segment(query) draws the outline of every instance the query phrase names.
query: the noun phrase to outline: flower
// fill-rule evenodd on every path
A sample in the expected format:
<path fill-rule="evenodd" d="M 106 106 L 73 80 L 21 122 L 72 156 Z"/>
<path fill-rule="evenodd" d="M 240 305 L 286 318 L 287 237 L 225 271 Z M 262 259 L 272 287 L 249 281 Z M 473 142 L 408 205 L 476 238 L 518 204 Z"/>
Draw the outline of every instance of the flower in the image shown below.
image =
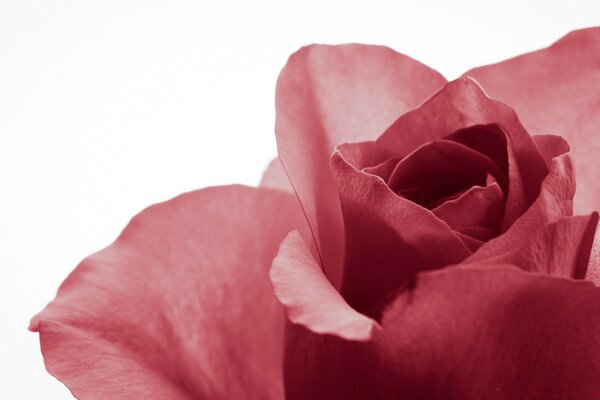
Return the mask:
<path fill-rule="evenodd" d="M 600 28 L 575 31 L 546 49 L 471 71 L 449 84 L 440 74 L 412 59 L 384 47 L 356 45 L 306 47 L 291 56 L 278 81 L 276 130 L 279 158 L 270 164 L 260 189 L 238 186 L 207 188 L 152 206 L 136 216 L 113 245 L 85 259 L 61 286 L 56 298 L 31 321 L 30 329 L 39 332 L 46 368 L 81 399 L 245 399 L 333 399 L 600 398 L 600 239 L 597 208 L 600 200 L 596 177 L 599 173 L 600 83 Z"/>

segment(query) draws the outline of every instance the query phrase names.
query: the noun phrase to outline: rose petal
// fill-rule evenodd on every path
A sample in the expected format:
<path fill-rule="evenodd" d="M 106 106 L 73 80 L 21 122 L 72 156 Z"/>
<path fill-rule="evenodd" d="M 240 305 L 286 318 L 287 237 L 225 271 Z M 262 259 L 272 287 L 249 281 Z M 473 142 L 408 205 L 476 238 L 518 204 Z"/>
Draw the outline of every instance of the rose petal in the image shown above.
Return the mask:
<path fill-rule="evenodd" d="M 260 187 L 264 187 L 269 188 L 276 189 L 291 193 L 295 193 L 290 183 L 286 173 L 279 159 L 280 158 L 274 158 L 269 164 L 264 172 L 260 183 Z"/>
<path fill-rule="evenodd" d="M 389 358 L 374 341 L 382 341 L 376 334 L 373 341 L 366 342 L 358 341 L 348 341 L 338 336 L 317 334 L 300 325 L 289 324 L 286 330 L 286 349 L 284 363 L 285 400 L 359 400 L 363 399 L 376 400 L 394 399 L 394 377 Z"/>
<path fill-rule="evenodd" d="M 344 300 L 327 279 L 311 254 L 298 232 L 294 231 L 282 242 L 279 252 L 272 265 L 270 275 L 277 298 L 285 306 L 289 320 L 295 324 L 299 324 L 316 333 L 334 335 L 348 340 L 365 341 L 370 340 L 373 330 L 380 328 L 377 322 L 353 310 Z"/>
<path fill-rule="evenodd" d="M 561 139 L 555 138 L 550 140 L 554 143 L 551 152 L 548 148 L 546 158 L 552 154 L 556 155 L 551 162 L 550 172 L 544 180 L 538 197 L 530 207 L 506 232 L 483 245 L 479 250 L 471 255 L 465 262 L 477 262 L 490 259 L 500 254 L 508 253 L 517 248 L 528 238 L 534 235 L 538 229 L 561 218 L 573 215 L 572 200 L 575 190 L 575 178 L 572 164 L 568 150 L 568 145 Z M 566 153 L 559 153 L 566 150 Z"/>
<path fill-rule="evenodd" d="M 402 292 L 385 312 L 382 323 L 383 331 L 368 342 L 347 341 L 335 336 L 316 334 L 299 326 L 289 326 L 286 338 L 285 373 L 286 400 L 321 399 L 436 399 L 453 400 L 489 398 L 508 399 L 590 399 L 600 398 L 600 289 L 589 282 L 564 279 L 529 273 L 512 266 L 477 265 L 466 267 L 457 267 L 420 273 L 413 287 Z"/>
<path fill-rule="evenodd" d="M 398 391 L 408 398 L 446 399 L 468 399 L 487 398 L 510 399 L 590 399 L 600 397 L 600 300 L 600 289 L 589 282 L 567 280 L 527 273 L 510 267 L 481 265 L 476 267 L 454 268 L 424 273 L 419 276 L 414 290 L 407 291 L 398 297 L 384 315 L 383 326 L 389 341 L 396 368 Z"/>
<path fill-rule="evenodd" d="M 588 264 L 588 268 L 586 274 L 585 279 L 590 280 L 600 287 L 600 222 L 597 227 L 591 247 L 590 256 Z"/>
<path fill-rule="evenodd" d="M 567 141 L 563 138 L 559 136 L 553 135 L 535 135 L 531 137 L 540 151 L 544 159 L 549 170 L 552 168 L 553 160 L 555 158 L 570 151 L 570 147 Z"/>
<path fill-rule="evenodd" d="M 405 284 L 416 272 L 461 262 L 470 252 L 460 238 L 446 225 L 425 209 L 394 194 L 379 176 L 359 171 L 364 168 L 377 165 L 391 158 L 411 154 L 420 144 L 457 134 L 457 139 L 469 137 L 469 132 L 488 136 L 493 143 L 497 143 L 497 130 L 506 133 L 510 182 L 502 227 L 508 226 L 527 209 L 539 194 L 541 183 L 548 172 L 545 162 L 534 142 L 520 124 L 514 112 L 505 105 L 488 98 L 473 80 L 465 78 L 450 83 L 416 109 L 403 115 L 375 142 L 364 142 L 341 145 L 332 158 L 332 167 L 336 178 L 343 214 L 346 239 L 344 274 L 341 293 L 351 306 L 366 314 L 376 316 L 376 311 L 389 293 Z M 491 239 L 497 231 L 483 227 L 467 227 L 458 232 L 480 239 Z"/>
<path fill-rule="evenodd" d="M 332 159 L 332 166 L 336 179 L 343 212 L 346 237 L 346 249 L 343 280 L 341 292 L 346 301 L 357 310 L 368 315 L 376 316 L 386 302 L 388 294 L 409 282 L 415 273 L 422 270 L 436 268 L 460 262 L 470 254 L 469 250 L 450 228 L 427 209 L 392 192 L 383 180 L 377 176 L 356 170 L 346 159 L 346 149 L 354 147 L 344 145 L 339 147 Z"/>
<path fill-rule="evenodd" d="M 414 107 L 445 83 L 445 79 L 438 73 L 410 58 L 385 47 L 357 45 L 327 46 L 316 45 L 303 48 L 291 56 L 278 81 L 276 95 L 276 133 L 279 156 L 305 210 L 322 257 L 328 278 L 338 287 L 340 283 L 344 242 L 341 212 L 332 176 L 329 170 L 329 159 L 334 147 L 341 143 L 375 138 L 398 116 Z"/>
<path fill-rule="evenodd" d="M 455 141 L 462 144 L 487 156 L 496 164 L 503 174 L 507 176 L 509 172 L 508 145 L 508 135 L 500 125 L 496 124 L 491 124 L 487 125 L 476 125 L 459 130 L 444 138 Z M 500 183 L 503 190 L 508 190 L 506 182 L 502 181 Z"/>
<path fill-rule="evenodd" d="M 524 236 L 520 245 L 506 252 L 484 259 L 485 262 L 500 264 L 501 263 L 509 263 L 520 267 L 524 270 L 565 277 L 584 279 L 588 270 L 594 237 L 598 223 L 598 212 L 585 216 L 566 217 L 542 227 L 532 236 Z"/>
<path fill-rule="evenodd" d="M 469 236 L 485 242 L 493 238 L 497 235 L 497 230 L 495 229 L 482 226 L 469 226 L 456 229 L 457 234 L 461 234 Z"/>
<path fill-rule="evenodd" d="M 436 216 L 445 222 L 454 230 L 474 226 L 480 226 L 497 229 L 503 217 L 505 197 L 497 182 L 485 187 L 475 186 L 470 189 L 459 197 L 445 202 L 434 209 L 432 211 Z"/>
<path fill-rule="evenodd" d="M 510 104 L 518 113 L 525 126 L 533 133 L 548 133 L 559 134 L 567 139 L 573 150 L 573 157 L 577 173 L 578 190 L 575 199 L 575 212 L 585 213 L 598 209 L 600 202 L 600 187 L 597 180 L 600 175 L 600 137 L 598 133 L 600 126 L 600 28 L 591 28 L 572 32 L 561 39 L 548 48 L 527 54 L 496 64 L 477 68 L 465 73 L 480 82 L 488 94 Z"/>
<path fill-rule="evenodd" d="M 398 158 L 393 158 L 385 161 L 377 165 L 370 167 L 365 167 L 360 170 L 366 173 L 372 174 L 378 176 L 387 182 L 394 171 L 397 165 L 404 157 L 396 157 Z M 359 143 L 359 145 L 364 145 L 365 143 L 364 141 L 363 143 Z"/>
<path fill-rule="evenodd" d="M 471 127 L 489 127 L 478 131 L 481 135 L 489 135 L 489 140 L 493 143 L 497 142 L 495 131 L 488 128 L 497 125 L 505 134 L 507 139 L 509 187 L 506 210 L 503 223 L 503 230 L 509 227 L 529 206 L 538 195 L 541 183 L 548 171 L 541 154 L 511 108 L 504 104 L 488 98 L 475 81 L 468 78 L 462 78 L 449 83 L 429 100 L 416 109 L 398 118 L 377 140 L 366 160 L 373 165 L 379 164 L 387 159 L 409 154 L 424 143 L 441 139 L 447 136 Z M 368 165 L 358 164 L 362 168 Z"/>
<path fill-rule="evenodd" d="M 396 166 L 387 183 L 391 190 L 421 205 L 430 209 L 432 204 L 443 198 L 467 189 L 478 184 L 484 185 L 489 173 L 501 179 L 503 174 L 495 163 L 488 157 L 462 144 L 448 140 L 438 140 L 423 145 L 400 161 Z"/>
<path fill-rule="evenodd" d="M 459 232 L 455 232 L 455 233 L 463 242 L 471 252 L 474 252 L 482 246 L 485 242 L 482 240 L 476 239 L 468 235 Z"/>
<path fill-rule="evenodd" d="M 279 191 L 233 186 L 211 188 L 185 194 L 167 202 L 150 207 L 134 218 L 114 244 L 84 260 L 62 285 L 55 300 L 31 320 L 31 329 L 40 333 L 41 346 L 47 369 L 68 386 L 76 397 L 83 399 L 209 399 L 283 398 L 281 375 L 283 337 L 283 316 L 281 307 L 273 295 L 267 274 L 278 245 L 285 235 L 304 221 L 293 196 Z"/>

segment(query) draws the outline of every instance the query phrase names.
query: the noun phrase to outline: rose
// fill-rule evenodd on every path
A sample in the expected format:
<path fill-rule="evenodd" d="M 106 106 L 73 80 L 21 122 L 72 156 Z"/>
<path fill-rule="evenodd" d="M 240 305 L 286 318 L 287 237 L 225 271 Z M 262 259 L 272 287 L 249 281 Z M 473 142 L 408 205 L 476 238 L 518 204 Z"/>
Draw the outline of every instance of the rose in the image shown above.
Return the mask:
<path fill-rule="evenodd" d="M 466 77 L 447 84 L 441 75 L 417 62 L 383 47 L 368 46 L 311 46 L 292 55 L 278 82 L 276 129 L 279 153 L 286 175 L 276 160 L 267 171 L 263 185 L 279 188 L 216 187 L 189 193 L 148 209 L 136 216 L 113 245 L 83 261 L 62 285 L 56 299 L 31 321 L 31 329 L 38 331 L 47 368 L 81 399 L 130 398 L 177 399 L 306 398 L 595 398 L 600 396 L 600 291 L 600 263 L 597 213 L 572 217 L 574 174 L 570 158 L 574 157 L 578 183 L 575 210 L 590 213 L 600 198 L 594 179 L 600 168 L 597 158 L 598 98 L 600 29 L 573 32 L 546 50 L 468 72 Z M 288 191 L 291 182 L 302 208 Z M 572 153 L 563 139 L 548 134 L 560 134 L 569 139 Z"/>

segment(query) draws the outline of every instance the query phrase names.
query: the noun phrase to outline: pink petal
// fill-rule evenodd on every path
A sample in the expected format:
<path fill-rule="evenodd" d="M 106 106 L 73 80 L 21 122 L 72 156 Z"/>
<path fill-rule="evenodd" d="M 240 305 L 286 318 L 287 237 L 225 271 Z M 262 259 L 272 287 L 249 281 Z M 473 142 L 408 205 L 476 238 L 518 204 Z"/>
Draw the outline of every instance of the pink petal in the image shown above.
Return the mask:
<path fill-rule="evenodd" d="M 591 28 L 572 32 L 561 39 L 548 48 L 527 54 L 496 64 L 474 69 L 464 74 L 473 77 L 480 82 L 488 94 L 505 102 L 515 108 L 524 124 L 532 134 L 557 134 L 566 138 L 573 149 L 573 156 L 577 173 L 577 183 L 578 189 L 575 199 L 575 212 L 584 213 L 598 209 L 600 202 L 600 187 L 597 180 L 600 175 L 600 137 L 598 133 L 600 126 L 600 28 Z"/>
<path fill-rule="evenodd" d="M 474 267 L 453 268 L 420 274 L 415 288 L 400 295 L 385 313 L 382 324 L 390 346 L 390 355 L 394 360 L 397 390 L 395 398 L 428 399 L 592 399 L 600 396 L 600 289 L 589 282 L 568 280 L 527 273 L 511 267 L 480 265 Z"/>
<path fill-rule="evenodd" d="M 134 218 L 114 244 L 84 260 L 62 285 L 55 300 L 32 319 L 30 328 L 40 333 L 41 346 L 47 369 L 70 388 L 79 399 L 208 399 L 284 398 L 281 376 L 284 316 L 281 307 L 273 295 L 267 274 L 278 245 L 286 234 L 304 222 L 294 197 L 283 192 L 237 186 L 211 188 L 189 193 L 147 209 Z"/>
<path fill-rule="evenodd" d="M 274 158 L 269 164 L 264 172 L 260 183 L 260 187 L 264 187 L 269 188 L 276 189 L 291 193 L 295 193 L 290 183 L 286 173 L 279 159 L 280 158 Z"/>
<path fill-rule="evenodd" d="M 289 320 L 295 324 L 299 324 L 316 333 L 334 335 L 348 340 L 359 341 L 366 341 L 370 340 L 373 330 L 380 328 L 377 322 L 353 310 L 344 300 L 327 279 L 311 254 L 298 232 L 294 231 L 282 242 L 279 253 L 273 262 L 270 274 L 277 298 L 285 306 Z"/>
<path fill-rule="evenodd" d="M 600 223 L 599 223 L 596 230 L 591 248 L 590 255 L 587 272 L 585 278 L 593 282 L 600 287 Z"/>
<path fill-rule="evenodd" d="M 424 272 L 419 275 L 414 285 L 401 292 L 384 314 L 382 322 L 383 330 L 367 342 L 346 341 L 338 336 L 320 335 L 297 325 L 288 326 L 286 341 L 285 374 L 286 400 L 321 399 L 437 399 L 452 400 L 492 398 L 507 399 L 590 399 L 600 398 L 600 289 L 589 282 L 564 279 L 528 273 L 512 266 L 477 265 Z"/>
<path fill-rule="evenodd" d="M 464 234 L 459 232 L 455 232 L 455 233 L 463 242 L 471 252 L 475 252 L 478 249 L 484 244 L 483 240 L 476 239 L 466 234 Z"/>
<path fill-rule="evenodd" d="M 371 174 L 378 176 L 387 182 L 394 171 L 397 165 L 405 157 L 397 157 L 385 161 L 380 163 L 374 166 L 370 166 L 364 167 L 360 171 Z M 374 144 L 371 142 L 364 142 L 362 143 L 357 143 L 357 148 L 366 145 L 367 143 Z M 344 146 L 349 150 L 351 146 Z"/>
<path fill-rule="evenodd" d="M 445 222 L 454 230 L 473 226 L 482 226 L 490 228 L 498 228 L 503 216 L 505 197 L 497 182 L 485 187 L 475 186 L 470 189 L 459 197 L 445 202 L 434 209 L 432 211 L 436 216 Z"/>
<path fill-rule="evenodd" d="M 276 132 L 279 156 L 299 197 L 307 216 L 322 257 L 328 278 L 338 287 L 341 280 L 341 273 L 344 241 L 341 211 L 332 176 L 329 170 L 329 159 L 335 146 L 341 143 L 376 138 L 395 118 L 414 107 L 445 83 L 445 79 L 438 73 L 410 58 L 385 47 L 356 45 L 328 46 L 315 45 L 303 48 L 291 56 L 278 81 L 276 95 Z"/>
<path fill-rule="evenodd" d="M 566 217 L 542 227 L 531 236 L 523 236 L 519 245 L 507 251 L 485 259 L 485 262 L 494 263 L 509 263 L 529 271 L 552 275 L 582 279 L 586 277 L 591 258 L 593 241 L 598 223 L 598 212 L 585 216 Z"/>
<path fill-rule="evenodd" d="M 565 139 L 560 136 L 552 135 L 535 135 L 531 137 L 540 151 L 544 159 L 549 170 L 552 169 L 553 159 L 563 154 L 570 152 L 570 147 L 568 143 Z"/>
<path fill-rule="evenodd" d="M 470 256 L 465 262 L 478 262 L 491 259 L 501 254 L 508 253 L 521 246 L 526 239 L 535 235 L 538 229 L 562 218 L 573 215 L 572 200 L 575 190 L 574 173 L 568 146 L 562 139 L 555 137 L 551 139 L 535 139 L 540 143 L 544 141 L 543 147 L 545 154 L 545 158 L 549 159 L 554 156 L 551 160 L 550 171 L 544 180 L 538 196 L 530 207 L 508 230 L 498 237 L 486 243 L 477 251 Z"/>
<path fill-rule="evenodd" d="M 494 162 L 485 155 L 462 144 L 449 140 L 438 140 L 423 145 L 407 156 L 397 164 L 387 183 L 393 191 L 409 199 L 430 209 L 431 205 L 444 198 L 479 184 L 485 185 L 488 173 L 500 177 L 502 173 Z"/>
<path fill-rule="evenodd" d="M 483 226 L 468 226 L 466 227 L 461 227 L 456 230 L 457 233 L 469 236 L 485 242 L 492 239 L 498 234 L 496 229 Z"/>
<path fill-rule="evenodd" d="M 332 159 L 332 165 L 336 178 L 343 212 L 346 237 L 346 249 L 343 282 L 341 292 L 348 303 L 357 310 L 374 316 L 387 301 L 386 296 L 410 281 L 415 273 L 422 270 L 436 268 L 460 262 L 470 254 L 469 250 L 450 228 L 427 209 L 392 192 L 383 180 L 377 176 L 359 171 L 346 160 L 346 149 L 354 146 L 339 146 Z"/>
<path fill-rule="evenodd" d="M 541 183 L 548 171 L 542 157 L 530 136 L 520 123 L 514 111 L 506 105 L 487 97 L 475 81 L 468 78 L 461 78 L 448 84 L 420 107 L 400 117 L 378 139 L 367 160 L 372 165 L 379 164 L 387 159 L 409 154 L 424 143 L 442 139 L 447 136 L 471 127 L 485 128 L 485 135 L 490 143 L 496 143 L 497 139 L 495 132 L 499 129 L 506 135 L 509 164 L 509 187 L 506 211 L 503 223 L 504 228 L 509 227 L 529 206 L 538 195 Z M 485 145 L 485 140 L 478 145 Z M 359 163 L 361 167 L 369 166 Z"/>
<path fill-rule="evenodd" d="M 388 167 L 382 165 L 386 160 L 417 153 L 416 149 L 424 143 L 441 140 L 449 135 L 473 145 L 484 154 L 488 154 L 500 162 L 501 155 L 486 146 L 486 139 L 494 144 L 498 142 L 498 133 L 502 134 L 507 143 L 507 166 L 510 179 L 508 196 L 502 223 L 507 226 L 524 213 L 539 194 L 542 181 L 548 172 L 544 159 L 532 139 L 520 124 L 516 115 L 509 107 L 487 97 L 473 80 L 464 78 L 450 83 L 416 109 L 403 115 L 375 142 L 363 142 L 341 145 L 332 158 L 332 166 L 337 183 L 343 215 L 346 238 L 344 273 L 341 293 L 351 306 L 364 313 L 376 316 L 378 307 L 386 303 L 386 296 L 406 283 L 416 272 L 460 262 L 470 254 L 469 248 L 475 248 L 476 243 L 466 244 L 443 222 L 426 209 L 393 193 L 381 177 L 361 171 L 368 167 L 380 165 L 386 176 Z M 497 229 L 476 226 L 462 228 L 457 232 L 486 241 L 496 235 Z"/>

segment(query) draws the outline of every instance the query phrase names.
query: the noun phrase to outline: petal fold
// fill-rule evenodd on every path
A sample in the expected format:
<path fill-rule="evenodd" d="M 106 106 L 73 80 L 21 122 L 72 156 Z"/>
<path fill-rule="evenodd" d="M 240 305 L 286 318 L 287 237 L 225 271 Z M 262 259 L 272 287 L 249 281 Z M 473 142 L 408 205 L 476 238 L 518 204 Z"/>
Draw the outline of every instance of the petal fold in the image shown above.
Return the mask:
<path fill-rule="evenodd" d="M 286 309 L 289 320 L 295 324 L 299 324 L 316 333 L 334 335 L 348 340 L 361 341 L 370 341 L 373 331 L 380 328 L 377 322 L 359 313 L 350 307 L 327 279 L 311 254 L 298 232 L 294 231 L 290 233 L 282 243 L 278 255 L 274 260 L 270 273 L 276 296 Z"/>
<path fill-rule="evenodd" d="M 556 138 L 545 140 L 547 144 L 553 142 L 552 146 L 545 146 L 546 151 L 545 157 L 550 163 L 550 169 L 542 184 L 538 196 L 529 208 L 506 232 L 484 244 L 481 248 L 469 257 L 465 262 L 477 262 L 491 259 L 499 255 L 511 252 L 522 245 L 524 239 L 534 236 L 539 229 L 564 217 L 573 216 L 573 198 L 575 191 L 575 175 L 568 146 L 564 140 Z"/>
<path fill-rule="evenodd" d="M 504 212 L 504 203 L 505 199 L 504 194 L 496 182 L 486 187 L 475 186 L 464 193 L 458 198 L 446 201 L 431 211 L 436 215 L 436 216 L 448 224 L 452 229 L 456 230 L 476 226 L 480 226 L 494 229 L 498 228 Z"/>

